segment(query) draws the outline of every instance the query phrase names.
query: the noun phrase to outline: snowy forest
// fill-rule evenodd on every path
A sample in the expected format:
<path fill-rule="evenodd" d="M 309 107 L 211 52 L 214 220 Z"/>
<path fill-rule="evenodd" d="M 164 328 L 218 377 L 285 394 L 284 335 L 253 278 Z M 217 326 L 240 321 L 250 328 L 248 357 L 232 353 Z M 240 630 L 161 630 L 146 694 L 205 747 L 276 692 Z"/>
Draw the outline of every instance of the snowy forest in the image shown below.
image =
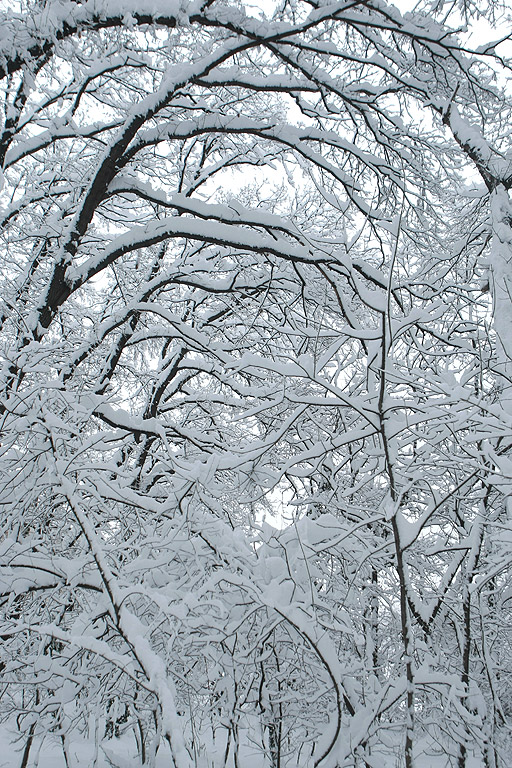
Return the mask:
<path fill-rule="evenodd" d="M 491 0 L 282 0 L 0 0 L 0 239 L 0 766 L 15 768 L 510 768 L 512 760 L 512 4 Z"/>

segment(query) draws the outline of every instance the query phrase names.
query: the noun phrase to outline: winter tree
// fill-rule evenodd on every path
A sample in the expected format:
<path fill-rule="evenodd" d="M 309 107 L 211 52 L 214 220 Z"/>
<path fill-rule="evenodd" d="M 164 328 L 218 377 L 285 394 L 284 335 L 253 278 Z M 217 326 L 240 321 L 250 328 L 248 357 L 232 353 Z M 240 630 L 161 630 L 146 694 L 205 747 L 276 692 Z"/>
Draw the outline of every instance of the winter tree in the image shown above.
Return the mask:
<path fill-rule="evenodd" d="M 0 73 L 2 84 L 1 296 L 0 506 L 2 680 L 0 714 L 12 744 L 9 767 L 37 765 L 39 750 L 51 749 L 62 765 L 168 765 L 178 768 L 442 766 L 505 768 L 512 747 L 511 630 L 512 266 L 510 8 L 493 2 L 425 0 L 400 10 L 379 0 L 289 0 L 251 4 L 238 0 L 24 0 L 1 3 Z"/>

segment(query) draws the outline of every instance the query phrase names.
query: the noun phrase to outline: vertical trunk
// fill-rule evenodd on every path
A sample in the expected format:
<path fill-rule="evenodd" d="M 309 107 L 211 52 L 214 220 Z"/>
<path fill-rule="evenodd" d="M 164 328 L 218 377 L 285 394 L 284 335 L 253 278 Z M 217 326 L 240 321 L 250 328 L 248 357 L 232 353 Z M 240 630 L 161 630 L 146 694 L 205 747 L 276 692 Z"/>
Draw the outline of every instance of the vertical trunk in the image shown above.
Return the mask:
<path fill-rule="evenodd" d="M 406 671 L 406 726 L 405 749 L 405 767 L 410 768 L 414 766 L 413 754 L 414 732 L 414 676 L 412 640 L 410 628 L 410 619 L 407 598 L 407 592 L 405 566 L 396 516 L 392 517 L 392 525 L 396 551 L 397 565 L 397 570 L 400 586 L 400 609 L 401 631 Z"/>
<path fill-rule="evenodd" d="M 141 720 L 137 717 L 137 725 L 135 729 L 136 739 L 138 750 L 141 760 L 142 765 L 146 765 L 146 756 L 145 735 L 144 728 Z"/>
<path fill-rule="evenodd" d="M 462 669 L 461 682 L 467 695 L 469 692 L 469 679 L 470 657 L 471 635 L 471 597 L 469 591 L 466 586 L 463 602 L 463 637 L 462 660 Z M 457 768 L 466 768 L 467 754 L 467 747 L 465 743 L 461 742 L 458 755 Z"/>
<path fill-rule="evenodd" d="M 25 746 L 23 753 L 22 760 L 20 768 L 27 768 L 31 749 L 33 741 L 35 727 L 35 723 L 32 723 L 29 729 Z"/>
<path fill-rule="evenodd" d="M 31 748 L 33 743 L 35 728 L 35 722 L 30 725 L 30 726 L 26 741 L 21 763 L 20 768 L 27 768 L 30 755 Z M 36 689 L 35 696 L 35 704 L 37 705 L 39 702 L 39 691 L 40 690 Z"/>
<path fill-rule="evenodd" d="M 481 553 L 484 531 L 483 516 L 479 515 L 473 523 L 470 535 L 473 539 L 472 546 L 469 557 L 463 594 L 463 633 L 462 656 L 462 669 L 461 680 L 463 689 L 468 697 L 469 693 L 471 652 L 472 633 L 471 620 L 471 585 L 475 576 Z M 457 768 L 466 768 L 468 757 L 466 743 L 460 743 Z M 485 510 L 487 504 L 485 500 L 483 506 Z M 468 736 L 470 732 L 466 729 Z"/>
<path fill-rule="evenodd" d="M 497 364 L 496 368 L 501 378 L 501 405 L 508 413 L 512 413 L 512 203 L 508 192 L 502 184 L 498 184 L 491 195 L 491 219 L 493 236 L 491 252 L 492 287 L 494 316 L 494 325 L 497 341 Z"/>
<path fill-rule="evenodd" d="M 406 566 L 397 517 L 399 510 L 400 496 L 395 474 L 393 446 L 387 430 L 387 371 L 392 351 L 391 327 L 388 329 L 388 322 L 392 323 L 390 315 L 382 313 L 382 339 L 380 381 L 378 409 L 380 418 L 381 434 L 384 452 L 385 464 L 389 482 L 389 501 L 391 509 L 387 517 L 391 523 L 394 541 L 396 560 L 396 569 L 399 581 L 400 591 L 400 615 L 403 656 L 406 672 L 406 722 L 405 745 L 405 768 L 414 768 L 413 748 L 414 740 L 414 722 L 415 718 L 413 648 L 411 626 L 407 595 L 407 587 Z"/>
<path fill-rule="evenodd" d="M 379 664 L 378 642 L 379 610 L 379 603 L 377 595 L 378 579 L 378 571 L 374 566 L 372 569 L 372 583 L 373 593 L 371 599 L 371 623 L 370 627 L 372 647 L 371 657 L 372 663 L 372 671 L 376 678 L 378 678 Z"/>

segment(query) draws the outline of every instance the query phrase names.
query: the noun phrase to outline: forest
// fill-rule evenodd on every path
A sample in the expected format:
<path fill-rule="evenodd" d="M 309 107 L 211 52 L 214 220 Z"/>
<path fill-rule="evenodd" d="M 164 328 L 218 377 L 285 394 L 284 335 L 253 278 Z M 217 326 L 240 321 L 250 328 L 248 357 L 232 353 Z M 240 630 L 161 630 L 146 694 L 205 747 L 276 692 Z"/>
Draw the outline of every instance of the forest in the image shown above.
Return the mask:
<path fill-rule="evenodd" d="M 225 0 L 0 0 L 0 767 L 24 768 L 510 768 L 512 750 L 512 4 L 504 0 Z"/>

